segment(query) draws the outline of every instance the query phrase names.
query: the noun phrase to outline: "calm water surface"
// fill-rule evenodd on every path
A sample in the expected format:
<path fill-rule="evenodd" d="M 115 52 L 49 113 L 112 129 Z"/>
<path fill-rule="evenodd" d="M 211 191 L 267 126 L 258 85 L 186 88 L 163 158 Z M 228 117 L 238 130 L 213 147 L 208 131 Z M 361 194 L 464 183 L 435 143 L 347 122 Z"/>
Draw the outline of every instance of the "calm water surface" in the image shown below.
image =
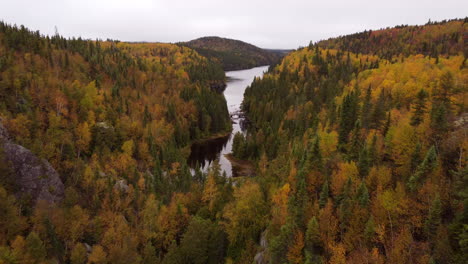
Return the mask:
<path fill-rule="evenodd" d="M 228 77 L 227 86 L 224 93 L 233 124 L 233 129 L 231 134 L 225 137 L 193 144 L 191 147 L 191 153 L 188 159 L 188 163 L 193 170 L 198 164 L 205 173 L 212 164 L 214 160 L 218 159 L 222 169 L 229 177 L 237 175 L 230 162 L 224 155 L 232 152 L 232 144 L 234 135 L 238 132 L 245 132 L 244 119 L 238 115 L 240 111 L 240 106 L 243 100 L 244 91 L 252 82 L 255 77 L 261 77 L 264 72 L 268 70 L 268 66 L 263 66 L 245 70 L 225 72 L 227 77 Z"/>

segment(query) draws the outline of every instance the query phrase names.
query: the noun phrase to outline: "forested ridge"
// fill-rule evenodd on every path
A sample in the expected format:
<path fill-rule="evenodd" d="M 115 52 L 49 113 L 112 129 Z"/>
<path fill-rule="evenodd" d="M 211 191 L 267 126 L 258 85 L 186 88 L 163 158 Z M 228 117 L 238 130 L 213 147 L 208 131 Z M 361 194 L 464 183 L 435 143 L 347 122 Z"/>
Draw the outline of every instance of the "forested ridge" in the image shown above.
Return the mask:
<path fill-rule="evenodd" d="M 10 140 L 27 148 L 51 164 L 59 174 L 65 189 L 61 201 L 54 203 L 34 199 L 15 184 L 15 176 L 0 145 L 0 263 L 246 263 L 333 263 L 465 263 L 468 256 L 468 198 L 466 93 L 468 81 L 466 34 L 466 18 L 413 27 L 409 26 L 385 29 L 370 33 L 366 32 L 322 41 L 290 53 L 246 89 L 242 107 L 250 122 L 248 133 L 235 135 L 232 156 L 255 163 L 256 176 L 228 179 L 216 162 L 206 174 L 197 169 L 191 174 L 186 163 L 186 147 L 195 140 L 229 132 L 231 125 L 225 100 L 218 90 L 225 77 L 220 65 L 187 47 L 166 44 L 66 39 L 58 35 L 46 37 L 22 27 L 0 23 L 0 141 L 3 136 L 2 125 L 7 129 Z"/>
<path fill-rule="evenodd" d="M 255 181 L 261 183 L 270 206 L 268 213 L 269 222 L 265 223 L 268 248 L 264 253 L 271 263 L 463 263 L 467 261 L 468 214 L 466 154 L 468 143 L 467 132 L 466 96 L 468 81 L 466 34 L 467 27 L 466 20 L 461 19 L 415 27 L 392 28 L 370 33 L 362 33 L 319 42 L 292 53 L 260 79 L 256 79 L 245 93 L 243 107 L 253 125 L 247 137 L 237 134 L 233 147 L 235 157 L 257 160 L 259 173 Z M 407 34 L 413 37 L 408 42 Z"/>
<path fill-rule="evenodd" d="M 187 193 L 194 184 L 185 160 L 188 153 L 182 150 L 195 140 L 230 132 L 231 126 L 225 99 L 217 88 L 225 83 L 225 75 L 220 65 L 207 59 L 191 49 L 171 44 L 141 43 L 127 43 L 110 40 L 65 39 L 59 35 L 44 36 L 38 32 L 0 22 L 0 125 L 5 128 L 12 141 L 30 150 L 39 157 L 49 162 L 58 173 L 65 186 L 65 195 L 60 203 L 53 205 L 43 201 L 36 201 L 17 184 L 16 175 L 0 145 L 0 263 L 48 263 L 53 260 L 63 263 L 153 263 L 162 257 L 172 243 L 180 239 L 189 222 L 188 202 L 193 200 Z M 57 186 L 48 186 L 51 193 Z"/>
<path fill-rule="evenodd" d="M 466 53 L 466 19 L 460 19 L 446 20 L 438 22 L 428 22 L 424 25 L 417 25 L 413 26 L 407 25 L 402 25 L 391 28 L 376 30 L 367 30 L 362 32 L 321 41 L 316 44 L 323 48 L 339 49 L 343 51 L 350 51 L 356 53 L 370 54 L 377 55 L 381 58 L 389 60 L 396 55 L 402 54 L 406 56 L 413 54 L 421 54 L 430 56 L 436 58 L 439 54 L 452 55 L 458 55 L 461 51 Z"/>
<path fill-rule="evenodd" d="M 254 67 L 275 64 L 289 51 L 283 50 L 272 50 L 262 49 L 251 44 L 239 40 L 217 37 L 203 37 L 191 41 L 179 43 L 181 45 L 189 47 L 194 49 L 204 56 L 217 61 L 222 64 L 224 70 L 229 71 L 246 69 Z"/>

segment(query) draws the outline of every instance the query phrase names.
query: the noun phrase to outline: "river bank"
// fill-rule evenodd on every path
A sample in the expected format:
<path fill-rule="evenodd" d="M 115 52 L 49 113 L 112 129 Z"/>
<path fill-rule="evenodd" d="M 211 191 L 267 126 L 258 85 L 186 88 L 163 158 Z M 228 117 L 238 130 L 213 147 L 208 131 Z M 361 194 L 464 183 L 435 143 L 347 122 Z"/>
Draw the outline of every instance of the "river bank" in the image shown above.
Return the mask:
<path fill-rule="evenodd" d="M 202 140 L 198 140 L 190 146 L 190 154 L 188 158 L 188 164 L 193 170 L 198 166 L 202 171 L 207 172 L 214 160 L 218 160 L 222 171 L 224 171 L 228 177 L 246 176 L 250 176 L 254 175 L 255 169 L 251 162 L 236 159 L 230 155 L 232 151 L 232 145 L 234 136 L 237 132 L 246 133 L 245 118 L 240 109 L 245 89 L 251 84 L 255 77 L 261 77 L 264 72 L 268 70 L 268 66 L 262 66 L 244 70 L 226 72 L 227 81 L 224 93 L 232 123 L 232 131 L 223 135 L 214 135 L 207 139 Z"/>
<path fill-rule="evenodd" d="M 230 161 L 233 168 L 233 177 L 250 177 L 255 176 L 255 165 L 253 162 L 246 160 L 238 159 L 233 156 L 232 153 L 227 154 L 223 155 Z"/>

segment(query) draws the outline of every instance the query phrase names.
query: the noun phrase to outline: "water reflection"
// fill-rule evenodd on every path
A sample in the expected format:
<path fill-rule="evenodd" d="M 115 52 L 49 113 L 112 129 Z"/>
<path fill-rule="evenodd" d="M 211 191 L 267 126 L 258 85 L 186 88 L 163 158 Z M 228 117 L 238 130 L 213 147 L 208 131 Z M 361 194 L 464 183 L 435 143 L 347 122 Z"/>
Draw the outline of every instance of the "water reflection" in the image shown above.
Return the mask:
<path fill-rule="evenodd" d="M 232 135 L 228 135 L 228 136 L 220 138 L 210 140 L 199 143 L 192 144 L 191 149 L 191 153 L 189 159 L 189 166 L 194 167 L 198 164 L 202 169 L 208 165 L 218 157 L 223 148 L 225 148 L 231 136 Z"/>
<path fill-rule="evenodd" d="M 199 143 L 192 144 L 191 149 L 191 153 L 188 159 L 188 163 L 192 170 L 197 166 L 200 166 L 201 170 L 206 172 L 214 160 L 219 159 L 220 166 L 223 172 L 224 170 L 227 176 L 237 176 L 237 173 L 225 155 L 231 153 L 232 149 L 232 143 L 234 135 L 238 132 L 245 133 L 246 123 L 240 112 L 240 106 L 242 102 L 245 89 L 250 85 L 255 77 L 261 77 L 268 68 L 268 66 L 263 66 L 245 70 L 225 72 L 227 77 L 228 77 L 227 86 L 224 92 L 233 125 L 232 133 L 228 136 L 220 138 L 209 140 Z"/>

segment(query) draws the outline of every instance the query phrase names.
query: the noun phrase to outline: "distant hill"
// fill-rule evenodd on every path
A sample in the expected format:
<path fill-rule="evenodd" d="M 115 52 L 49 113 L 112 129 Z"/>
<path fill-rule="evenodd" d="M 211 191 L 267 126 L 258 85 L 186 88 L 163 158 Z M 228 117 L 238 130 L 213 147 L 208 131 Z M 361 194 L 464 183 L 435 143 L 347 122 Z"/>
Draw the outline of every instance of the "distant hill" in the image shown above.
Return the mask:
<path fill-rule="evenodd" d="M 220 62 L 225 70 L 238 70 L 250 68 L 258 66 L 275 64 L 282 57 L 290 51 L 286 50 L 270 50 L 262 49 L 251 44 L 242 41 L 217 37 L 203 37 L 191 41 L 179 43 L 179 45 L 187 46 L 195 50 L 202 55 Z"/>
<path fill-rule="evenodd" d="M 349 51 L 355 53 L 369 54 L 376 55 L 382 58 L 389 59 L 396 55 L 402 54 L 406 56 L 413 54 L 422 54 L 436 58 L 440 55 L 457 55 L 460 51 L 468 55 L 468 50 L 465 43 L 466 39 L 466 33 L 468 26 L 467 22 L 468 18 L 460 19 L 445 20 L 440 22 L 429 22 L 424 25 L 413 25 L 415 26 L 403 25 L 377 30 L 368 30 L 361 32 L 320 41 L 316 44 L 323 49 L 338 49 L 344 51 Z"/>

